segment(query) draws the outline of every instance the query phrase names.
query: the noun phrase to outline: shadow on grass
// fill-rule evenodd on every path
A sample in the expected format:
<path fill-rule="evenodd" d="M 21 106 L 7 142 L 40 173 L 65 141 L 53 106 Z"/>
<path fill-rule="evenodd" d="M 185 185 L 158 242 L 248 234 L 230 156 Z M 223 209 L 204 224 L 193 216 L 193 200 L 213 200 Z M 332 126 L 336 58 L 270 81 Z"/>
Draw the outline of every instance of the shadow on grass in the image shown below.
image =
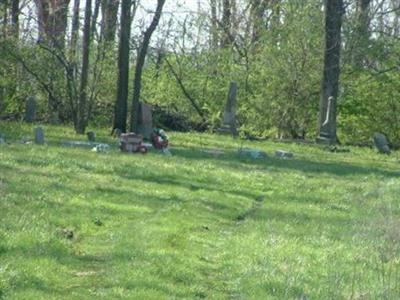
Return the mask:
<path fill-rule="evenodd" d="M 253 192 L 242 190 L 236 190 L 228 188 L 221 186 L 216 187 L 217 184 L 214 179 L 210 177 L 206 179 L 202 178 L 179 176 L 175 175 L 161 176 L 156 172 L 146 172 L 146 174 L 142 174 L 138 177 L 134 172 L 133 174 L 131 169 L 129 172 L 129 167 L 125 167 L 121 166 L 115 170 L 115 174 L 122 178 L 129 180 L 138 180 L 150 182 L 161 185 L 168 185 L 178 187 L 185 188 L 192 192 L 202 190 L 214 192 L 220 192 L 236 196 L 240 196 L 253 199 L 259 195 Z"/>
<path fill-rule="evenodd" d="M 391 178 L 400 176 L 400 172 L 384 170 L 380 168 L 359 166 L 342 162 L 319 162 L 300 158 L 284 159 L 272 157 L 268 157 L 263 159 L 254 159 L 240 156 L 235 152 L 231 152 L 217 157 L 191 149 L 183 148 L 177 148 L 172 150 L 174 155 L 191 160 L 211 160 L 217 162 L 223 162 L 228 168 L 244 171 L 250 167 L 257 167 L 258 170 L 273 172 L 276 170 L 288 170 L 299 171 L 304 173 L 323 174 L 325 173 L 338 176 L 365 175 L 369 175 L 373 173 L 382 176 Z"/>

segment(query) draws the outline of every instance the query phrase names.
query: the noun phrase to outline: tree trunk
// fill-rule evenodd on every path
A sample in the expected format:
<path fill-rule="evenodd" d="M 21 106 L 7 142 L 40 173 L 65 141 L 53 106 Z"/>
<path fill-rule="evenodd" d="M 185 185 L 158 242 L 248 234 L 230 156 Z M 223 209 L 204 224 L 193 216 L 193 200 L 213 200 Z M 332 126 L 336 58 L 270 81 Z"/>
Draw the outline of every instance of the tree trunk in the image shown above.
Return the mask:
<path fill-rule="evenodd" d="M 1 17 L 2 24 L 1 33 L 2 35 L 0 41 L 0 45 L 7 37 L 8 31 L 7 33 L 8 13 L 8 1 L 4 1 L 0 4 L 2 16 Z M 2 84 L 0 84 L 0 119 L 2 114 L 6 97 L 7 92 L 6 87 Z M 1 72 L 0 76 L 6 76 L 5 71 L 6 70 L 1 70 Z"/>
<path fill-rule="evenodd" d="M 84 25 L 83 35 L 82 54 L 82 64 L 81 73 L 80 90 L 78 104 L 78 114 L 77 123 L 75 126 L 76 132 L 79 134 L 84 134 L 87 124 L 87 88 L 89 65 L 89 54 L 91 38 L 91 32 L 90 28 L 91 24 L 91 0 L 86 0 L 85 12 Z"/>
<path fill-rule="evenodd" d="M 58 52 L 64 51 L 65 47 L 65 38 L 68 21 L 68 8 L 70 0 L 60 0 L 56 1 L 52 0 L 35 0 L 37 9 L 39 36 L 39 42 L 43 42 L 50 48 Z M 60 101 L 50 94 L 48 94 L 49 121 L 52 123 L 57 123 L 60 118 L 61 113 L 59 108 Z M 58 73 L 61 68 L 56 67 L 59 63 L 54 55 L 49 59 L 53 60 L 46 63 L 49 65 L 54 65 L 54 67 L 48 70 L 49 89 L 54 89 L 54 79 L 58 77 Z"/>
<path fill-rule="evenodd" d="M 54 12 L 52 15 L 52 19 L 53 27 L 50 35 L 52 39 L 55 44 L 60 50 L 64 50 L 65 46 L 65 39 L 68 21 L 68 8 L 70 0 L 59 0 L 57 7 L 54 7 Z"/>
<path fill-rule="evenodd" d="M 369 15 L 371 0 L 358 0 L 357 7 L 358 5 L 357 24 L 355 32 L 356 33 L 355 38 L 355 46 L 353 56 L 353 63 L 357 69 L 362 69 L 366 52 L 368 47 L 369 33 L 369 29 L 370 17 Z"/>
<path fill-rule="evenodd" d="M 65 45 L 65 37 L 68 21 L 68 8 L 70 0 L 61 0 L 57 1 L 45 0 L 35 0 L 37 8 L 38 14 L 39 40 L 42 41 L 46 41 L 50 46 L 60 48 L 58 49 L 63 50 Z"/>
<path fill-rule="evenodd" d="M 251 12 L 252 26 L 252 42 L 254 43 L 258 42 L 264 29 L 266 28 L 264 19 L 264 15 L 267 8 L 266 1 L 264 0 L 253 0 L 251 3 L 251 8 L 250 6 Z"/>
<path fill-rule="evenodd" d="M 2 35 L 4 39 L 7 37 L 8 31 L 7 33 L 8 16 L 9 4 L 7 0 L 6 0 L 1 4 L 2 8 L 2 17 L 1 15 L 2 21 Z"/>
<path fill-rule="evenodd" d="M 97 19 L 98 19 L 101 2 L 101 0 L 95 0 L 94 8 L 92 17 L 91 28 L 91 38 L 93 39 L 94 36 L 96 31 L 97 25 Z"/>
<path fill-rule="evenodd" d="M 76 69 L 77 59 L 76 55 L 77 49 L 77 45 L 79 34 L 79 20 L 80 4 L 80 0 L 75 0 L 74 3 L 72 20 L 71 31 L 70 48 L 69 46 L 70 55 L 70 59 L 72 67 L 72 73 L 75 77 L 76 73 Z"/>
<path fill-rule="evenodd" d="M 217 0 L 210 0 L 211 18 L 211 47 L 214 51 L 215 50 L 218 48 L 219 41 L 218 34 L 218 25 L 217 6 Z"/>
<path fill-rule="evenodd" d="M 273 31 L 280 27 L 281 9 L 281 1 L 283 0 L 272 0 L 271 4 L 272 8 L 272 16 L 269 27 L 270 31 Z"/>
<path fill-rule="evenodd" d="M 123 132 L 126 132 L 127 118 L 127 103 L 128 93 L 129 71 L 129 43 L 130 37 L 131 15 L 131 0 L 122 0 L 121 9 L 121 17 L 119 50 L 118 59 L 118 78 L 117 95 L 114 113 L 114 120 L 113 129 L 119 129 Z"/>
<path fill-rule="evenodd" d="M 138 121 L 139 105 L 141 89 L 141 80 L 143 68 L 147 52 L 151 37 L 153 33 L 158 25 L 161 16 L 162 10 L 166 0 L 157 0 L 157 7 L 154 16 L 150 25 L 147 29 L 144 34 L 143 40 L 137 59 L 135 71 L 134 87 L 132 104 L 131 125 L 130 127 L 131 131 L 136 132 L 138 128 Z"/>
<path fill-rule="evenodd" d="M 115 40 L 116 27 L 117 21 L 119 4 L 120 0 L 102 0 L 101 5 L 102 19 L 101 30 L 101 34 L 102 40 L 108 43 L 112 44 Z"/>
<path fill-rule="evenodd" d="M 12 0 L 11 14 L 12 30 L 12 34 L 16 41 L 19 37 L 19 19 L 20 9 L 19 0 Z"/>
<path fill-rule="evenodd" d="M 232 44 L 231 37 L 231 22 L 232 8 L 231 1 L 235 1 L 233 0 L 223 0 L 222 15 L 222 27 L 223 31 L 221 43 L 221 47 L 224 48 L 228 47 Z"/>
<path fill-rule="evenodd" d="M 332 144 L 337 143 L 336 127 L 336 108 L 338 93 L 340 69 L 341 32 L 342 18 L 344 11 L 343 0 L 327 0 L 325 7 L 325 46 L 324 63 L 323 76 L 321 84 L 320 109 L 319 118 L 319 136 L 316 141 Z"/>

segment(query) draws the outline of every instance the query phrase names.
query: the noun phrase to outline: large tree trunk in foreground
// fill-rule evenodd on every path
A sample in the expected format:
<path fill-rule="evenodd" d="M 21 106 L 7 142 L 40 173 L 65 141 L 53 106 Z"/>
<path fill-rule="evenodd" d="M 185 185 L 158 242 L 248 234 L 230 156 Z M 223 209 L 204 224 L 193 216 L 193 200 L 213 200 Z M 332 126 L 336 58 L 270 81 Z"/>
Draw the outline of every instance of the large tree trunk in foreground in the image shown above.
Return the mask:
<path fill-rule="evenodd" d="M 128 93 L 129 71 L 129 45 L 130 35 L 131 15 L 130 11 L 131 5 L 131 0 L 122 0 L 121 12 L 120 39 L 119 45 L 118 64 L 118 78 L 117 95 L 114 114 L 114 120 L 113 129 L 119 129 L 123 132 L 126 132 L 127 118 L 127 112 L 128 108 L 127 103 Z"/>
<path fill-rule="evenodd" d="M 91 26 L 91 0 L 86 0 L 85 14 L 84 25 L 83 37 L 82 54 L 82 63 L 81 74 L 80 91 L 79 96 L 77 113 L 78 113 L 77 123 L 75 126 L 76 132 L 80 134 L 84 134 L 87 124 L 87 88 L 89 65 L 89 54 L 91 35 L 90 24 Z"/>
<path fill-rule="evenodd" d="M 152 35 L 158 25 L 161 16 L 162 10 L 166 0 L 158 0 L 155 14 L 151 23 L 144 34 L 143 40 L 137 59 L 135 71 L 134 88 L 132 104 L 131 125 L 130 127 L 131 131 L 136 132 L 138 128 L 138 121 L 139 105 L 141 89 L 141 85 L 142 73 L 148 48 L 150 41 Z"/>
<path fill-rule="evenodd" d="M 319 122 L 319 135 L 316 141 L 332 144 L 337 143 L 336 126 L 337 100 L 339 83 L 340 67 L 341 34 L 342 18 L 344 11 L 343 0 L 326 0 L 325 11 L 326 16 L 325 25 L 325 50 L 323 76 L 321 84 L 321 88 Z"/>

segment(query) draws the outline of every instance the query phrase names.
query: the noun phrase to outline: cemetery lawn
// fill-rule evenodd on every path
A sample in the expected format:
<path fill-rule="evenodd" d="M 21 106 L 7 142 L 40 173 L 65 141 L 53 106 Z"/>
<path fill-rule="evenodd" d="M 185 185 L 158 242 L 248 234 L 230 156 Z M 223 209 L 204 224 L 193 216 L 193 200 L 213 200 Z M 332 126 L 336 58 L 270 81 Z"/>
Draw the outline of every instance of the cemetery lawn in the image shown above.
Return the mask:
<path fill-rule="evenodd" d="M 74 135 L 72 128 L 45 126 L 47 145 L 42 146 L 18 143 L 23 137 L 31 135 L 32 126 L 1 122 L 0 131 L 11 138 L 12 145 L 0 145 L 0 299 L 282 299 L 400 299 L 400 165 L 398 152 L 388 156 L 379 155 L 372 149 L 351 148 L 351 153 L 330 153 L 315 145 L 281 144 L 270 142 L 245 142 L 215 135 L 171 133 L 173 157 L 151 152 L 146 155 L 123 155 L 115 148 L 107 153 L 61 147 L 61 140 L 85 140 L 85 137 Z M 270 155 L 264 159 L 255 159 L 237 156 L 237 149 L 242 146 L 264 150 Z M 290 150 L 296 155 L 290 159 L 275 158 L 272 153 L 279 149 Z M 106 130 L 96 130 L 99 140 L 116 145 Z M 218 157 L 201 151 L 207 148 L 222 149 L 226 152 Z"/>

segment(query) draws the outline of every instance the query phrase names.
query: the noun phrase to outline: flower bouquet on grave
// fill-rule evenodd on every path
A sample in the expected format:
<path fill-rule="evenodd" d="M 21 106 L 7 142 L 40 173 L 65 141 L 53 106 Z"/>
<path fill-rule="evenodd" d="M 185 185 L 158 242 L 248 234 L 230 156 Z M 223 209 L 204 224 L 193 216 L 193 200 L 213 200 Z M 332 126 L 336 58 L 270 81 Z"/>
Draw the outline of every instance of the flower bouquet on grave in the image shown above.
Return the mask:
<path fill-rule="evenodd" d="M 164 130 L 162 129 L 155 128 L 151 136 L 151 142 L 155 149 L 163 150 L 168 148 L 169 143 L 169 139 Z"/>

